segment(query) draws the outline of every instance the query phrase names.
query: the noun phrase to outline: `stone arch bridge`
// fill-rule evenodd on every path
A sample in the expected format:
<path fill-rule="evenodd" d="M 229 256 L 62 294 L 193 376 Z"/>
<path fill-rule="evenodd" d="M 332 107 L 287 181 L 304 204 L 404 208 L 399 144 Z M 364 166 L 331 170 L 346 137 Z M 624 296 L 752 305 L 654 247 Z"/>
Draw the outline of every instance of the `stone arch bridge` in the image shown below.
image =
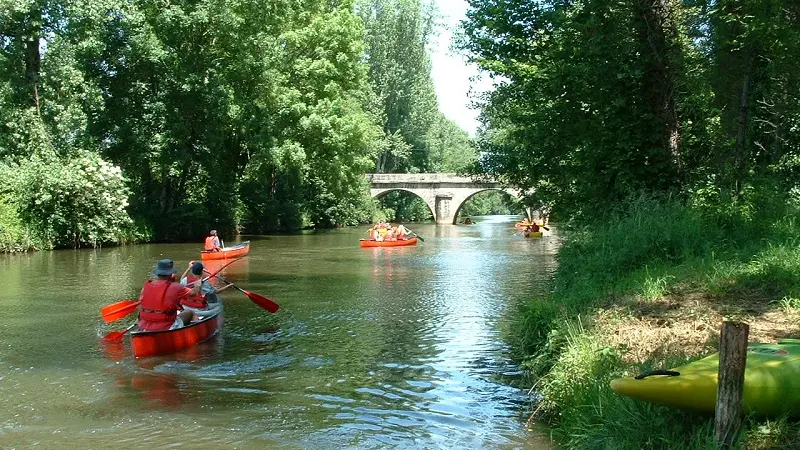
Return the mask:
<path fill-rule="evenodd" d="M 518 199 L 522 196 L 519 191 L 507 188 L 495 181 L 477 182 L 471 178 L 458 176 L 454 173 L 418 173 L 416 174 L 367 174 L 370 184 L 370 193 L 373 198 L 379 198 L 391 191 L 400 190 L 412 193 L 423 199 L 429 207 L 437 224 L 455 224 L 458 213 L 465 201 L 477 193 L 489 190 L 497 190 L 505 192 Z"/>

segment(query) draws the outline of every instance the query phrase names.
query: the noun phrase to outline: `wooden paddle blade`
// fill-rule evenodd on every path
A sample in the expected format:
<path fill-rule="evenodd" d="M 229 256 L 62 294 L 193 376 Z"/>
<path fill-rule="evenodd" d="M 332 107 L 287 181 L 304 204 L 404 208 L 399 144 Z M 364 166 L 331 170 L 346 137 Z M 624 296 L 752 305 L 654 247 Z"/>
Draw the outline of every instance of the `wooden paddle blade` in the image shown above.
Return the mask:
<path fill-rule="evenodd" d="M 276 313 L 279 309 L 279 304 L 271 300 L 256 293 L 250 292 L 246 290 L 242 289 L 243 294 L 244 292 L 247 297 L 256 304 L 266 310 L 272 313 Z"/>
<path fill-rule="evenodd" d="M 136 310 L 140 303 L 140 301 L 124 300 L 102 308 L 101 315 L 104 321 L 108 323 L 121 319 Z"/>

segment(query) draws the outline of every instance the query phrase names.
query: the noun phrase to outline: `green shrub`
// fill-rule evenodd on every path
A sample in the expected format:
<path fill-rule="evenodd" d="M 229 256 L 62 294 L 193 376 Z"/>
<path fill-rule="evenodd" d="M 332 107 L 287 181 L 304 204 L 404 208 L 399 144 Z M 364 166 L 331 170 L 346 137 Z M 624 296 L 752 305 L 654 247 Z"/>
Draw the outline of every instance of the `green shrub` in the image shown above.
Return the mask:
<path fill-rule="evenodd" d="M 127 212 L 129 190 L 119 168 L 110 164 L 91 152 L 81 151 L 66 161 L 49 154 L 37 154 L 18 163 L 8 163 L 0 167 L 1 175 L 8 181 L 6 195 L 14 198 L 23 224 L 36 236 L 40 236 L 45 247 L 79 247 L 87 245 L 96 246 L 106 243 L 119 243 L 132 235 L 132 222 Z"/>
<path fill-rule="evenodd" d="M 41 249 L 45 247 L 42 241 L 35 236 L 31 234 L 29 228 L 25 227 L 18 213 L 16 205 L 13 204 L 10 199 L 0 197 L 0 252 L 7 253 Z"/>

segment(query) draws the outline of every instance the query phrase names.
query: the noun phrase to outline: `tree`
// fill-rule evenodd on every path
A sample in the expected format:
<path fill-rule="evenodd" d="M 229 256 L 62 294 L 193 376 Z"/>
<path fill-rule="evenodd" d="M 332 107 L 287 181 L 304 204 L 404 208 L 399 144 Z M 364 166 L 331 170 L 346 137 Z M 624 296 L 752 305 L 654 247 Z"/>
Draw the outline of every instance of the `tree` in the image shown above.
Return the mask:
<path fill-rule="evenodd" d="M 683 70 L 686 56 L 685 24 L 675 2 L 643 0 L 624 2 L 588 0 L 574 2 L 498 0 L 472 0 L 461 47 L 471 55 L 471 60 L 501 81 L 485 101 L 482 117 L 485 131 L 478 141 L 483 155 L 476 169 L 526 190 L 535 191 L 545 205 L 554 202 L 558 209 L 570 215 L 592 217 L 601 213 L 608 204 L 613 204 L 637 192 L 668 192 L 681 187 L 685 155 L 680 145 L 681 111 L 687 101 L 682 95 L 689 80 Z"/>

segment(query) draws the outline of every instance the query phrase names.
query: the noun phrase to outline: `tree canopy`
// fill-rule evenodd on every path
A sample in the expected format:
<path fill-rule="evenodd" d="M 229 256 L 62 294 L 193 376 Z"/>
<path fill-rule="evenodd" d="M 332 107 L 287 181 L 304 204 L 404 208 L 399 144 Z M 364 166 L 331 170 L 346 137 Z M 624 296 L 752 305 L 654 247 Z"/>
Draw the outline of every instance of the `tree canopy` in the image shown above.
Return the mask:
<path fill-rule="evenodd" d="M 2 0 L 0 7 L 0 125 L 0 154 L 3 169 L 20 175 L 2 189 L 4 212 L 15 211 L 25 225 L 39 231 L 40 247 L 116 242 L 137 237 L 159 240 L 195 239 L 214 227 L 224 233 L 244 230 L 252 233 L 361 223 L 370 220 L 376 207 L 367 194 L 365 174 L 379 167 L 395 171 L 445 170 L 466 165 L 476 152 L 467 136 L 439 113 L 430 77 L 428 39 L 435 27 L 433 9 L 415 0 L 378 0 L 356 4 L 351 2 L 235 0 L 166 0 L 156 3 L 138 0 Z M 73 174 L 85 159 L 120 176 L 116 182 Z M 43 227 L 53 207 L 75 220 L 71 231 Z M 110 211 L 93 207 L 105 190 L 116 199 Z M 43 204 L 81 190 L 90 194 L 43 209 Z M 91 222 L 109 225 L 108 232 L 75 232 Z M 75 208 L 94 212 L 86 216 L 73 215 Z M 62 169 L 70 171 L 70 177 L 58 177 Z M 124 204 L 122 218 L 116 205 Z"/>
<path fill-rule="evenodd" d="M 795 123 L 800 115 L 800 79 L 792 66 L 800 54 L 800 7 L 792 0 L 697 0 L 686 2 L 675 0 L 585 0 L 569 1 L 472 0 L 460 47 L 497 81 L 495 90 L 484 99 L 479 146 L 482 156 L 475 172 L 489 174 L 534 193 L 533 199 L 571 217 L 593 217 L 636 193 L 687 195 L 702 203 L 723 197 L 744 202 L 754 192 L 788 191 L 797 185 L 798 129 Z"/>

